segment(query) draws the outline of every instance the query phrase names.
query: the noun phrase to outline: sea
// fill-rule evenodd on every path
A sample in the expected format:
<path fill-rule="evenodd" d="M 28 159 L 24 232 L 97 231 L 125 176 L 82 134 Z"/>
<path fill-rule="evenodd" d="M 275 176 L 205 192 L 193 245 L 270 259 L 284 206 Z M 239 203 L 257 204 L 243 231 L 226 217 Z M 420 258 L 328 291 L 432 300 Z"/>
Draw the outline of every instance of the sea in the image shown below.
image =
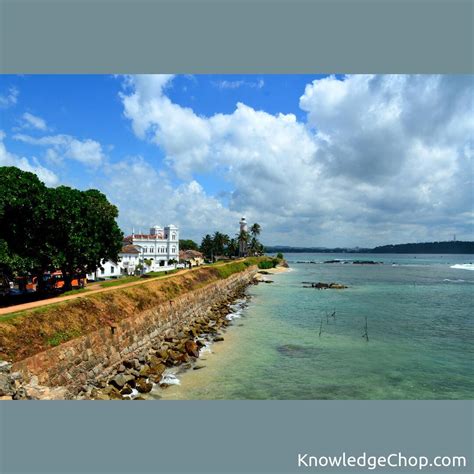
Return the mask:
<path fill-rule="evenodd" d="M 474 255 L 350 254 L 284 254 L 291 268 L 288 272 L 267 276 L 273 283 L 248 287 L 248 299 L 236 301 L 229 316 L 233 324 L 224 332 L 224 342 L 215 342 L 203 349 L 197 370 L 175 370 L 165 374 L 170 386 L 152 390 L 151 397 L 168 399 L 473 399 L 474 392 Z M 304 282 L 334 282 L 346 285 L 347 289 L 324 289 L 305 288 Z M 355 259 L 381 262 L 375 265 L 354 264 Z M 329 260 L 339 260 L 333 263 L 323 263 Z"/>

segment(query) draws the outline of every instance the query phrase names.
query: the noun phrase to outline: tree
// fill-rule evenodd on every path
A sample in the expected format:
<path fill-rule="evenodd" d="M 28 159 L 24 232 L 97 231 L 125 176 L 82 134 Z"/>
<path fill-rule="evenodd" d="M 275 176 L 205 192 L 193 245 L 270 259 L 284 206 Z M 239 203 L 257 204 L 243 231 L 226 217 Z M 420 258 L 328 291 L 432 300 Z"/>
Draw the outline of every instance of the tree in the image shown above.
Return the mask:
<path fill-rule="evenodd" d="M 199 247 L 197 243 L 190 239 L 186 239 L 182 240 L 179 240 L 179 246 L 180 250 L 194 250 L 198 251 L 199 249 Z"/>
<path fill-rule="evenodd" d="M 61 269 L 65 282 L 65 289 L 70 288 L 71 279 L 74 273 L 94 272 L 100 265 L 103 260 L 117 261 L 122 242 L 123 236 L 115 220 L 118 215 L 118 209 L 108 202 L 105 195 L 96 190 L 81 191 L 64 186 L 56 188 L 48 188 L 32 173 L 22 171 L 14 167 L 1 167 L 0 172 L 0 253 L 2 260 L 10 273 L 32 273 L 37 275 L 39 284 L 43 283 L 42 274 L 48 270 Z"/>
<path fill-rule="evenodd" d="M 97 190 L 80 191 L 66 186 L 48 189 L 47 198 L 50 211 L 49 234 L 47 238 L 51 245 L 52 259 L 55 267 L 61 269 L 65 283 L 63 287 L 67 290 L 71 288 L 71 279 L 76 272 L 83 273 L 93 272 L 100 267 L 103 260 L 111 260 L 116 262 L 122 245 L 123 235 L 116 222 L 118 210 L 115 206 L 109 203 L 105 195 Z"/>
<path fill-rule="evenodd" d="M 276 257 L 277 258 L 283 260 L 284 257 L 282 253 L 280 252 L 279 252 Z"/>
<path fill-rule="evenodd" d="M 217 231 L 214 234 L 212 239 L 213 243 L 213 251 L 214 255 L 223 255 L 225 250 L 225 248 L 228 244 L 230 239 L 228 235 L 220 233 L 221 232 Z"/>
<path fill-rule="evenodd" d="M 237 236 L 237 237 L 239 244 L 239 256 L 244 256 L 247 254 L 248 250 L 247 250 L 249 238 L 249 234 L 246 230 L 241 230 Z"/>
<path fill-rule="evenodd" d="M 15 167 L 0 167 L 0 251 L 3 270 L 11 275 L 25 273 L 35 268 L 48 268 L 51 264 L 50 252 L 47 240 L 46 225 L 50 212 L 46 204 L 45 199 L 47 188 L 38 178 L 35 174 L 23 171 Z"/>
<path fill-rule="evenodd" d="M 229 239 L 229 243 L 228 243 L 226 251 L 226 255 L 230 257 L 236 256 L 238 254 L 239 246 L 237 239 L 233 238 L 231 239 Z"/>
<path fill-rule="evenodd" d="M 213 255 L 213 250 L 214 248 L 213 241 L 212 237 L 208 234 L 202 239 L 200 250 L 204 255 L 207 259 L 212 259 Z"/>
<path fill-rule="evenodd" d="M 257 239 L 261 232 L 261 226 L 257 223 L 255 223 L 251 226 L 250 230 L 250 234 L 256 239 Z"/>

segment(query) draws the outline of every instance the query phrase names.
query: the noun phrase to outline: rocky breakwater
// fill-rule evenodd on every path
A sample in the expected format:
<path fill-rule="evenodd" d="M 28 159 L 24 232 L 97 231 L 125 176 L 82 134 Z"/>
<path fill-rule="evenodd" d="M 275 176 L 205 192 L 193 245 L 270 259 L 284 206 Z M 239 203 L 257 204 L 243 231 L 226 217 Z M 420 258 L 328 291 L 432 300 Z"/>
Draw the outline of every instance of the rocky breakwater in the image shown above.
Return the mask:
<path fill-rule="evenodd" d="M 232 323 L 231 312 L 231 307 L 236 300 L 247 298 L 245 291 L 247 285 L 241 285 L 222 301 L 211 306 L 206 314 L 197 317 L 193 320 L 168 329 L 155 339 L 149 349 L 142 351 L 134 357 L 123 361 L 108 377 L 94 381 L 83 388 L 76 398 L 83 399 L 112 400 L 142 400 L 147 398 L 147 394 L 157 387 L 166 388 L 173 377 L 169 375 L 170 371 L 192 369 L 197 370 L 205 367 L 198 363 L 202 348 L 212 343 L 223 341 L 226 328 Z M 252 282 L 257 284 L 257 279 Z"/>
<path fill-rule="evenodd" d="M 340 283 L 336 283 L 334 282 L 330 283 L 318 282 L 302 282 L 304 288 L 312 288 L 320 290 L 323 289 L 344 289 L 348 288 L 347 286 Z"/>

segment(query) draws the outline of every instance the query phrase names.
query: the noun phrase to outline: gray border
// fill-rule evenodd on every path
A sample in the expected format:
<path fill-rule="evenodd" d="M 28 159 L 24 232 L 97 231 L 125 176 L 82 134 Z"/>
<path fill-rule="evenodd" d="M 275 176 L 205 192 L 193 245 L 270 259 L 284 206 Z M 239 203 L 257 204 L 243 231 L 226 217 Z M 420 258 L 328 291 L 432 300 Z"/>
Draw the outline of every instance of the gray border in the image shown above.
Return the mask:
<path fill-rule="evenodd" d="M 473 0 L 173 0 L 1 0 L 0 73 L 133 73 L 142 72 L 207 73 L 345 73 L 389 72 L 418 73 L 474 73 L 473 50 Z"/>
<path fill-rule="evenodd" d="M 134 402 L 67 401 L 60 402 L 35 401 L 29 402 L 5 402 L 1 403 L 3 435 L 0 467 L 3 473 L 112 473 L 177 472 L 196 473 L 239 473 L 262 472 L 272 473 L 311 472 L 375 472 L 351 468 L 326 470 L 296 468 L 297 452 L 318 455 L 337 455 L 345 451 L 349 454 L 385 455 L 401 451 L 405 456 L 418 455 L 430 456 L 465 455 L 470 463 L 465 469 L 442 470 L 426 469 L 421 472 L 438 472 L 447 474 L 473 472 L 473 401 L 156 401 Z M 420 472 L 412 469 L 387 469 L 386 472 Z"/>

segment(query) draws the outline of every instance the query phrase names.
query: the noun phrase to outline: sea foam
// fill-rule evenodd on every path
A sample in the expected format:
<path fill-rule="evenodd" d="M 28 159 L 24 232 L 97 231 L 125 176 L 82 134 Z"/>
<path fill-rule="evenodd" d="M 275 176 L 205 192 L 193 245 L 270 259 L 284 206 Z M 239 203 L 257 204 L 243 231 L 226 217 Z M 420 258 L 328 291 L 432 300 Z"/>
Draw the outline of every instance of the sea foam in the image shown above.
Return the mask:
<path fill-rule="evenodd" d="M 470 271 L 474 270 L 474 264 L 472 263 L 469 263 L 465 264 L 457 264 L 450 266 L 450 268 L 457 269 L 472 270 Z"/>

